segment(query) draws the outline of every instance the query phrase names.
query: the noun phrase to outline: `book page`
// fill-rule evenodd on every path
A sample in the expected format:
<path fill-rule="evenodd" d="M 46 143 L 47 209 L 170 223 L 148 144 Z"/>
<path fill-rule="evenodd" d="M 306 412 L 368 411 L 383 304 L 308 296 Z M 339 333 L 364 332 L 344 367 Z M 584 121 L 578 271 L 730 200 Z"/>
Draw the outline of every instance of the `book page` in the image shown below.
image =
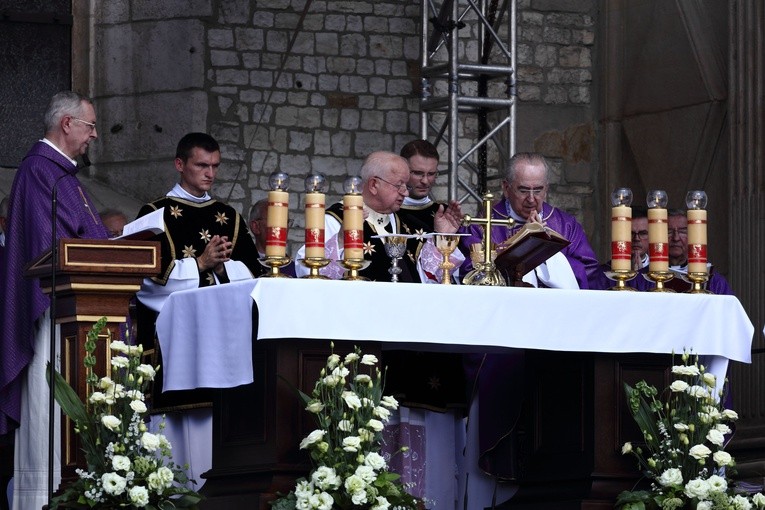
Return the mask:
<path fill-rule="evenodd" d="M 151 213 L 141 217 L 125 225 L 123 229 L 123 234 L 113 239 L 136 239 L 138 236 L 147 238 L 165 231 L 164 218 L 164 207 Z"/>

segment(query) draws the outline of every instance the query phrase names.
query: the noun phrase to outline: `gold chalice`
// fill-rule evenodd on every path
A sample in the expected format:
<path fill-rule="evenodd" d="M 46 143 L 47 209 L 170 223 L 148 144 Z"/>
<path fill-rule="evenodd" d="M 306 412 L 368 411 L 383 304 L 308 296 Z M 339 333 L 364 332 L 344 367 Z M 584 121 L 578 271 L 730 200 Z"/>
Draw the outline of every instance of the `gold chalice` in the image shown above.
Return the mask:
<path fill-rule="evenodd" d="M 291 258 L 288 256 L 267 256 L 262 259 L 258 259 L 260 264 L 270 269 L 270 272 L 261 276 L 264 277 L 292 278 L 291 276 L 283 273 L 279 270 L 286 266 L 291 262 Z"/>
<path fill-rule="evenodd" d="M 451 274 L 455 266 L 450 260 L 451 254 L 456 250 L 459 243 L 460 237 L 468 235 L 467 234 L 451 233 L 435 233 L 433 234 L 435 246 L 443 256 L 443 260 L 439 266 L 443 271 L 441 284 L 451 284 Z"/>

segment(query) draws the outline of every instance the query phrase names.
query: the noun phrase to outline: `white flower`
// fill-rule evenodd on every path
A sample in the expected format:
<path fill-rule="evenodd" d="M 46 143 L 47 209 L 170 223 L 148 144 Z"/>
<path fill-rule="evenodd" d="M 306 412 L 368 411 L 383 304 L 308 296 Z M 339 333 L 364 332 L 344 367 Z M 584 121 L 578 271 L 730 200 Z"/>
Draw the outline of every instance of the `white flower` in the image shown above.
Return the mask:
<path fill-rule="evenodd" d="M 298 498 L 308 498 L 313 492 L 313 484 L 312 484 L 305 480 L 302 480 L 297 483 L 295 490 L 295 493 Z"/>
<path fill-rule="evenodd" d="M 723 451 L 718 451 L 713 454 L 713 459 L 716 464 L 721 467 L 727 466 L 731 464 L 733 460 L 731 455 L 727 452 Z"/>
<path fill-rule="evenodd" d="M 156 372 L 154 368 L 150 365 L 146 364 L 140 364 L 136 369 L 137 373 L 145 378 L 150 381 L 154 379 Z"/>
<path fill-rule="evenodd" d="M 169 440 L 164 435 L 160 434 L 159 435 L 159 444 L 161 448 L 164 448 L 169 450 L 173 448 Z"/>
<path fill-rule="evenodd" d="M 369 466 L 378 471 L 385 468 L 387 464 L 383 456 L 375 452 L 371 452 L 367 454 L 364 460 L 364 463 Z"/>
<path fill-rule="evenodd" d="M 328 375 L 322 379 L 322 383 L 326 386 L 332 388 L 338 385 L 341 381 L 341 377 L 334 375 Z"/>
<path fill-rule="evenodd" d="M 383 396 L 381 400 L 380 404 L 386 408 L 394 410 L 398 408 L 399 404 L 397 400 L 394 397 L 390 396 Z"/>
<path fill-rule="evenodd" d="M 349 436 L 344 438 L 342 444 L 344 450 L 350 452 L 356 452 L 360 448 L 361 442 L 361 438 L 357 436 Z"/>
<path fill-rule="evenodd" d="M 148 491 L 145 487 L 141 486 L 135 486 L 129 489 L 129 496 L 131 503 L 137 507 L 145 507 L 149 502 L 149 495 Z"/>
<path fill-rule="evenodd" d="M 353 429 L 353 425 L 351 421 L 346 419 L 342 419 L 338 424 L 338 429 L 344 432 L 349 432 Z"/>
<path fill-rule="evenodd" d="M 368 384 L 372 382 L 372 380 L 370 376 L 366 374 L 357 374 L 355 377 L 355 381 L 361 384 Z"/>
<path fill-rule="evenodd" d="M 372 506 L 370 510 L 388 510 L 390 506 L 390 504 L 386 498 L 382 496 L 377 496 L 376 499 L 376 503 Z"/>
<path fill-rule="evenodd" d="M 339 355 L 333 353 L 328 357 L 327 364 L 328 368 L 332 369 L 336 367 L 339 363 L 340 359 Z"/>
<path fill-rule="evenodd" d="M 734 421 L 738 419 L 738 414 L 733 410 L 729 409 L 725 409 L 722 413 L 722 416 L 726 419 Z"/>
<path fill-rule="evenodd" d="M 359 359 L 359 355 L 354 352 L 350 352 L 352 353 L 347 354 L 345 358 L 345 363 L 350 363 Z"/>
<path fill-rule="evenodd" d="M 722 493 L 728 490 L 728 485 L 726 479 L 718 475 L 711 475 L 707 481 L 709 488 L 709 493 Z"/>
<path fill-rule="evenodd" d="M 334 376 L 341 378 L 347 377 L 350 373 L 348 369 L 344 366 L 340 366 L 333 369 L 332 374 Z"/>
<path fill-rule="evenodd" d="M 128 346 L 122 341 L 116 340 L 118 341 L 112 341 L 110 344 L 110 349 L 115 352 L 126 353 L 128 353 Z"/>
<path fill-rule="evenodd" d="M 372 366 L 379 362 L 378 361 L 377 356 L 369 354 L 364 354 L 360 362 L 361 364 L 366 365 Z"/>
<path fill-rule="evenodd" d="M 360 428 L 357 432 L 360 440 L 362 442 L 372 442 L 375 438 L 374 434 L 373 432 L 369 430 L 364 428 Z"/>
<path fill-rule="evenodd" d="M 705 384 L 711 388 L 714 388 L 716 383 L 716 378 L 714 374 L 708 372 L 703 374 L 703 380 Z"/>
<path fill-rule="evenodd" d="M 131 466 L 131 462 L 129 458 L 125 456 L 119 455 L 115 455 L 112 459 L 112 466 L 115 471 L 126 471 L 130 470 Z"/>
<path fill-rule="evenodd" d="M 346 478 L 344 485 L 345 488 L 348 493 L 353 493 L 361 491 L 365 491 L 366 484 L 362 478 L 354 474 Z"/>
<path fill-rule="evenodd" d="M 701 500 L 706 499 L 709 493 L 710 487 L 706 480 L 703 480 L 698 478 L 688 482 L 685 486 L 684 493 L 690 498 L 696 498 Z"/>
<path fill-rule="evenodd" d="M 141 391 L 137 390 L 130 390 L 126 392 L 126 396 L 131 399 L 134 400 L 144 400 L 144 395 Z"/>
<path fill-rule="evenodd" d="M 111 379 L 107 377 L 104 377 L 99 380 L 99 387 L 102 389 L 107 390 L 113 387 L 114 383 Z"/>
<path fill-rule="evenodd" d="M 731 433 L 732 431 L 728 425 L 723 423 L 720 423 L 715 426 L 715 429 L 725 435 Z"/>
<path fill-rule="evenodd" d="M 144 432 L 140 438 L 141 446 L 148 451 L 153 452 L 157 450 L 160 446 L 160 441 L 158 436 L 154 434 L 148 432 Z"/>
<path fill-rule="evenodd" d="M 336 489 L 341 485 L 342 479 L 337 475 L 335 470 L 327 466 L 321 466 L 315 470 L 311 477 L 312 482 L 322 491 Z"/>
<path fill-rule="evenodd" d="M 752 504 L 748 500 L 748 499 L 740 495 L 735 495 L 731 502 L 735 510 L 749 510 L 752 508 Z"/>
<path fill-rule="evenodd" d="M 162 494 L 165 488 L 165 484 L 160 477 L 157 472 L 153 472 L 148 475 L 147 480 L 148 485 L 150 489 L 158 494 Z"/>
<path fill-rule="evenodd" d="M 343 391 L 342 396 L 347 406 L 351 409 L 358 409 L 362 407 L 361 399 L 354 392 L 348 391 Z"/>
<path fill-rule="evenodd" d="M 711 450 L 706 446 L 702 444 L 698 444 L 690 448 L 688 453 L 693 457 L 698 460 L 703 459 L 707 457 L 711 454 Z"/>
<path fill-rule="evenodd" d="M 689 387 L 688 383 L 684 381 L 680 380 L 674 380 L 670 386 L 671 391 L 677 393 L 686 391 Z"/>
<path fill-rule="evenodd" d="M 307 406 L 305 409 L 307 411 L 316 414 L 320 412 L 324 409 L 325 406 L 321 402 L 316 400 L 312 400 Z"/>
<path fill-rule="evenodd" d="M 94 392 L 90 395 L 89 400 L 89 402 L 95 404 L 100 403 L 104 403 L 106 399 L 106 395 L 102 392 Z"/>
<path fill-rule="evenodd" d="M 390 416 L 390 411 L 382 406 L 378 406 L 373 410 L 373 414 L 378 417 L 382 420 L 387 422 L 389 420 Z"/>
<path fill-rule="evenodd" d="M 689 426 L 683 423 L 677 423 L 673 425 L 675 429 L 680 432 L 684 432 L 689 430 Z"/>
<path fill-rule="evenodd" d="M 626 442 L 623 446 L 621 452 L 622 450 L 622 454 L 628 454 L 632 452 L 632 446 L 630 442 Z"/>
<path fill-rule="evenodd" d="M 353 492 L 351 495 L 351 499 L 355 506 L 356 505 L 361 505 L 367 502 L 367 494 L 365 490 L 360 490 L 362 491 Z"/>
<path fill-rule="evenodd" d="M 682 474 L 680 469 L 674 468 L 670 468 L 663 472 L 660 476 L 658 482 L 663 486 L 672 486 L 681 485 L 683 482 Z"/>
<path fill-rule="evenodd" d="M 677 366 L 672 366 L 672 373 L 677 374 L 689 376 L 699 376 L 700 372 L 697 366 L 693 365 L 688 366 L 686 365 L 681 365 Z"/>
<path fill-rule="evenodd" d="M 368 484 L 371 484 L 375 480 L 377 476 L 374 469 L 370 466 L 366 465 L 361 465 L 356 468 L 354 475 L 358 476 Z"/>
<path fill-rule="evenodd" d="M 687 393 L 695 398 L 700 399 L 711 398 L 709 391 L 705 388 L 701 386 L 697 385 L 693 385 L 688 388 Z"/>
<path fill-rule="evenodd" d="M 696 510 L 712 510 L 713 506 L 712 507 L 713 503 L 710 501 L 699 501 L 696 507 Z"/>
<path fill-rule="evenodd" d="M 116 368 L 127 368 L 129 365 L 129 358 L 122 356 L 116 356 L 111 358 L 111 365 Z"/>
<path fill-rule="evenodd" d="M 321 510 L 330 510 L 333 508 L 334 500 L 331 495 L 325 492 L 322 492 L 318 494 L 314 494 L 309 497 L 309 502 L 312 509 Z"/>
<path fill-rule="evenodd" d="M 302 440 L 300 444 L 300 449 L 304 449 L 313 444 L 319 441 L 321 441 L 326 433 L 327 432 L 323 430 L 317 429 L 310 433 L 307 437 Z"/>
<path fill-rule="evenodd" d="M 754 495 L 752 499 L 753 503 L 758 507 L 756 508 L 764 508 L 765 506 L 765 497 L 762 493 L 758 493 Z"/>
<path fill-rule="evenodd" d="M 156 472 L 160 479 L 168 489 L 171 486 L 174 479 L 174 475 L 171 469 L 167 468 L 169 467 L 161 466 Z"/>
<path fill-rule="evenodd" d="M 143 401 L 139 400 L 132 400 L 130 404 L 131 409 L 136 412 L 139 413 L 144 413 L 147 411 L 147 407 Z"/>
<path fill-rule="evenodd" d="M 716 446 L 722 446 L 724 441 L 724 435 L 719 431 L 715 429 L 711 429 L 706 435 L 706 439 Z"/>
<path fill-rule="evenodd" d="M 125 491 L 126 485 L 126 479 L 116 473 L 110 472 L 108 473 L 104 473 L 101 477 L 101 482 L 105 492 L 111 495 L 120 495 Z"/>
<path fill-rule="evenodd" d="M 381 421 L 374 419 L 370 419 L 367 423 L 367 427 L 368 427 L 376 432 L 380 432 L 384 429 L 384 425 Z"/>
<path fill-rule="evenodd" d="M 113 431 L 119 428 L 121 423 L 120 419 L 115 416 L 111 415 L 104 415 L 101 419 L 102 424 L 108 429 Z"/>

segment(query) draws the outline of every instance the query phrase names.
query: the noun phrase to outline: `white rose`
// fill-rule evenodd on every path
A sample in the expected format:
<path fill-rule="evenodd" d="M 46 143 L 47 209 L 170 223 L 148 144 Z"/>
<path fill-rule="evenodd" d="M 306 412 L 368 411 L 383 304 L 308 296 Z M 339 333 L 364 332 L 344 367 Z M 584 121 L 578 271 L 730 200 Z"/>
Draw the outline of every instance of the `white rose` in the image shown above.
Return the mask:
<path fill-rule="evenodd" d="M 305 480 L 301 480 L 296 484 L 295 493 L 298 498 L 308 498 L 312 494 L 314 489 L 312 484 Z"/>
<path fill-rule="evenodd" d="M 342 444 L 344 450 L 350 452 L 357 452 L 360 447 L 361 443 L 361 438 L 357 436 L 349 436 L 344 438 Z"/>
<path fill-rule="evenodd" d="M 340 366 L 333 369 L 332 374 L 333 375 L 340 378 L 343 378 L 348 376 L 350 372 L 349 371 L 345 366 Z"/>
<path fill-rule="evenodd" d="M 674 486 L 681 485 L 683 482 L 682 474 L 680 469 L 674 468 L 670 468 L 663 472 L 660 476 L 658 482 L 663 486 Z"/>
<path fill-rule="evenodd" d="M 145 487 L 141 486 L 133 486 L 129 491 L 129 496 L 131 503 L 137 507 L 145 507 L 149 502 L 149 495 L 148 491 Z"/>
<path fill-rule="evenodd" d="M 674 380 L 670 386 L 671 391 L 674 392 L 682 392 L 686 391 L 689 387 L 688 383 L 684 381 L 680 380 Z"/>
<path fill-rule="evenodd" d="M 89 400 L 89 402 L 95 404 L 100 403 L 104 403 L 106 399 L 106 395 L 102 392 L 94 392 L 90 395 Z"/>
<path fill-rule="evenodd" d="M 130 404 L 131 409 L 134 411 L 138 413 L 144 413 L 147 411 L 147 407 L 143 401 L 139 400 L 132 400 Z"/>
<path fill-rule="evenodd" d="M 121 356 L 116 356 L 111 358 L 111 365 L 116 368 L 127 368 L 129 365 L 129 360 L 127 357 Z"/>
<path fill-rule="evenodd" d="M 347 405 L 350 409 L 361 409 L 362 405 L 360 398 L 353 392 L 347 391 L 342 392 L 342 397 Z"/>
<path fill-rule="evenodd" d="M 373 505 L 370 510 L 388 510 L 390 506 L 390 504 L 385 497 L 381 496 L 377 496 L 376 501 Z"/>
<path fill-rule="evenodd" d="M 352 475 L 345 479 L 344 487 L 348 493 L 365 492 L 366 485 L 363 479 L 356 475 Z"/>
<path fill-rule="evenodd" d="M 119 340 L 115 341 L 110 342 L 110 349 L 115 352 L 125 353 L 129 352 L 128 351 L 127 345 L 122 341 L 117 341 Z"/>
<path fill-rule="evenodd" d="M 99 383 L 99 387 L 106 390 L 113 387 L 114 383 L 111 379 L 107 377 L 104 377 L 100 379 Z"/>
<path fill-rule="evenodd" d="M 706 388 L 697 385 L 693 385 L 688 388 L 687 393 L 692 396 L 698 399 L 712 398 L 709 392 Z"/>
<path fill-rule="evenodd" d="M 361 505 L 367 502 L 367 494 L 365 490 L 360 490 L 362 491 L 353 492 L 351 495 L 351 499 L 354 505 Z"/>
<path fill-rule="evenodd" d="M 711 450 L 706 446 L 702 444 L 698 444 L 690 448 L 689 453 L 694 458 L 699 460 L 703 459 L 707 457 L 711 454 Z"/>
<path fill-rule="evenodd" d="M 162 494 L 165 487 L 164 483 L 156 472 L 153 472 L 148 475 L 147 480 L 148 485 L 150 489 L 158 494 Z"/>
<path fill-rule="evenodd" d="M 719 431 L 715 429 L 711 429 L 706 435 L 706 439 L 716 446 L 722 446 L 724 441 L 724 435 Z"/>
<path fill-rule="evenodd" d="M 167 468 L 169 467 L 161 466 L 156 472 L 160 479 L 166 487 L 170 487 L 174 479 L 174 475 L 171 469 Z"/>
<path fill-rule="evenodd" d="M 384 425 L 381 421 L 374 419 L 370 419 L 367 423 L 367 427 L 368 427 L 376 432 L 380 432 L 384 429 Z"/>
<path fill-rule="evenodd" d="M 727 491 L 728 487 L 727 482 L 725 478 L 718 475 L 711 475 L 707 481 L 709 488 L 710 493 L 723 493 Z"/>
<path fill-rule="evenodd" d="M 377 364 L 378 360 L 375 355 L 367 354 L 362 356 L 362 358 L 360 362 L 362 364 L 371 366 Z"/>
<path fill-rule="evenodd" d="M 307 437 L 302 440 L 300 444 L 300 449 L 304 449 L 313 444 L 319 441 L 321 441 L 326 433 L 327 432 L 323 430 L 317 429 L 310 433 Z"/>
<path fill-rule="evenodd" d="M 723 435 L 730 434 L 732 431 L 728 425 L 723 423 L 720 423 L 715 426 L 715 429 L 722 433 Z"/>
<path fill-rule="evenodd" d="M 704 480 L 698 478 L 690 481 L 685 485 L 684 492 L 689 498 L 706 499 L 708 495 L 710 487 L 708 483 Z"/>
<path fill-rule="evenodd" d="M 677 374 L 689 376 L 699 376 L 700 372 L 697 366 L 693 365 L 689 366 L 683 365 L 678 366 L 672 366 L 672 373 Z"/>
<path fill-rule="evenodd" d="M 119 455 L 115 455 L 112 459 L 112 466 L 115 471 L 126 471 L 130 470 L 131 466 L 131 462 L 129 458 L 125 456 Z"/>
<path fill-rule="evenodd" d="M 731 455 L 727 452 L 723 451 L 718 451 L 713 454 L 713 459 L 716 464 L 721 467 L 727 466 L 731 464 L 733 460 Z"/>
<path fill-rule="evenodd" d="M 130 390 L 126 392 L 126 396 L 129 398 L 133 400 L 139 400 L 143 401 L 144 399 L 144 395 L 141 391 L 137 390 Z"/>
<path fill-rule="evenodd" d="M 114 431 L 119 428 L 121 423 L 120 419 L 115 416 L 111 415 L 106 415 L 102 417 L 101 421 L 104 426 L 110 430 Z"/>
<path fill-rule="evenodd" d="M 326 386 L 332 388 L 336 386 L 340 383 L 341 379 L 339 376 L 331 375 L 327 375 L 322 379 L 322 383 Z"/>
<path fill-rule="evenodd" d="M 160 441 L 158 436 L 149 432 L 146 432 L 142 434 L 140 441 L 143 448 L 148 451 L 153 452 L 157 450 L 160 446 Z"/>
<path fill-rule="evenodd" d="M 387 465 L 384 457 L 379 454 L 375 452 L 371 452 L 367 454 L 364 460 L 364 463 L 369 466 L 378 471 L 384 469 Z"/>
<path fill-rule="evenodd" d="M 101 476 L 101 482 L 104 490 L 107 494 L 114 495 L 120 495 L 125 491 L 126 485 L 126 479 L 116 473 L 111 472 L 105 473 Z"/>

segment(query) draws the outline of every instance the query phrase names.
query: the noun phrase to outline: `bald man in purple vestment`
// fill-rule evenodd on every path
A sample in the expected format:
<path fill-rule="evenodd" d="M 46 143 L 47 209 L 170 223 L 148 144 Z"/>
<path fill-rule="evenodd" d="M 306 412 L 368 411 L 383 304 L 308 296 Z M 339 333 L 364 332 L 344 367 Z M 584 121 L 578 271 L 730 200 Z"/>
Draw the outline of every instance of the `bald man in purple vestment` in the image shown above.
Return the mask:
<path fill-rule="evenodd" d="M 0 304 L 2 316 L 0 326 L 0 435 L 16 431 L 14 490 L 14 509 L 40 508 L 47 502 L 48 394 L 45 365 L 48 360 L 48 341 L 39 333 L 48 327 L 44 318 L 49 307 L 49 299 L 41 290 L 38 281 L 24 278 L 24 269 L 27 264 L 51 248 L 52 229 L 52 196 L 55 187 L 57 198 L 56 233 L 58 238 L 107 238 L 107 233 L 91 200 L 77 178 L 78 167 L 75 158 L 86 154 L 90 143 L 97 138 L 95 112 L 92 101 L 73 92 L 59 92 L 51 99 L 44 117 L 45 137 L 34 144 L 20 164 L 11 189 L 6 235 L 5 257 L 0 268 Z"/>

